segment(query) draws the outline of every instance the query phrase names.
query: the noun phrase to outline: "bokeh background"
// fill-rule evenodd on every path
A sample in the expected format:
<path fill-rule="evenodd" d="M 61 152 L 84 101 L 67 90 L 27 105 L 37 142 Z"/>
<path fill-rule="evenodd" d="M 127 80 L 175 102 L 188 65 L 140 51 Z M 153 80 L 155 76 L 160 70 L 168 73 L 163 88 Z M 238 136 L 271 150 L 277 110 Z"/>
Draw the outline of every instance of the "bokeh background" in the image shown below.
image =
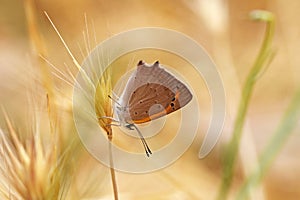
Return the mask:
<path fill-rule="evenodd" d="M 299 38 L 300 34 L 299 18 L 300 2 L 295 0 L 275 1 L 199 0 L 186 1 L 174 0 L 160 1 L 156 0 L 150 1 L 127 0 L 121 1 L 87 0 L 61 1 L 29 0 L 0 0 L 0 104 L 9 114 L 15 125 L 22 129 L 28 129 L 30 109 L 35 109 L 44 119 L 46 110 L 41 68 L 33 56 L 37 51 L 33 43 L 28 13 L 36 13 L 37 31 L 40 35 L 44 54 L 51 63 L 64 72 L 69 68 L 77 72 L 67 52 L 45 16 L 44 11 L 48 13 L 79 62 L 85 58 L 80 49 L 86 45 L 83 34 L 87 25 L 92 27 L 91 32 L 95 33 L 98 41 L 100 42 L 117 33 L 139 27 L 159 27 L 171 29 L 181 32 L 191 37 L 204 47 L 216 64 L 223 79 L 227 103 L 227 115 L 223 133 L 217 145 L 209 156 L 202 160 L 198 159 L 198 152 L 204 135 L 209 123 L 210 111 L 205 105 L 209 105 L 209 97 L 204 96 L 200 107 L 202 120 L 198 136 L 187 152 L 175 163 L 162 170 L 147 174 L 129 174 L 116 172 L 120 199 L 214 199 L 218 191 L 221 179 L 221 162 L 224 146 L 230 138 L 241 92 L 241 88 L 259 50 L 265 29 L 265 24 L 249 20 L 248 15 L 253 9 L 264 9 L 273 12 L 276 18 L 276 26 L 273 46 L 276 51 L 276 55 L 268 69 L 258 82 L 252 96 L 246 124 L 233 186 L 229 197 L 234 196 L 244 179 L 251 171 L 255 165 L 257 157 L 262 151 L 276 129 L 288 105 L 300 82 L 300 58 L 298 54 L 300 50 Z M 260 186 L 252 192 L 256 199 L 288 199 L 295 200 L 300 198 L 300 153 L 299 149 L 300 137 L 300 122 L 282 148 Z M 76 171 L 70 192 L 76 194 L 79 199 L 112 199 L 112 193 L 109 169 L 99 163 L 86 152 L 83 147 L 79 147 L 81 155 L 76 161 Z M 63 141 L 77 136 L 72 124 L 71 101 L 72 90 L 65 82 L 54 76 L 52 78 L 57 92 L 56 101 L 61 113 L 60 120 L 66 120 Z M 47 129 L 47 125 L 41 120 L 40 125 L 42 129 Z M 34 96 L 35 101 L 28 101 L 28 96 Z M 28 5 L 32 5 L 33 11 L 28 12 Z M 84 193 L 82 188 L 93 188 Z M 1 126 L 6 127 L 1 116 Z M 48 66 L 50 75 L 54 69 Z"/>

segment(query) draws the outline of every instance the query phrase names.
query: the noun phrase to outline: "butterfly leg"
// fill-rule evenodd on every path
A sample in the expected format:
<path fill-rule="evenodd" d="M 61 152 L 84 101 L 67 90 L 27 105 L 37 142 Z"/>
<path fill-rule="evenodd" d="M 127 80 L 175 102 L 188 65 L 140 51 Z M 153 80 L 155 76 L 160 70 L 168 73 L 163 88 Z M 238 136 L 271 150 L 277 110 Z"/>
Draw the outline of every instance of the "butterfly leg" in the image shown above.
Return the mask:
<path fill-rule="evenodd" d="M 102 117 L 98 117 L 98 119 L 109 119 L 115 122 L 118 122 L 118 120 L 117 120 L 112 117 L 104 116 L 100 116 Z"/>
<path fill-rule="evenodd" d="M 100 117 L 97 118 L 100 119 L 109 119 L 113 121 L 111 122 L 117 122 L 117 124 L 113 124 L 111 123 L 106 125 L 111 126 L 121 126 L 121 125 L 120 121 L 115 119 L 111 117 L 103 116 Z"/>

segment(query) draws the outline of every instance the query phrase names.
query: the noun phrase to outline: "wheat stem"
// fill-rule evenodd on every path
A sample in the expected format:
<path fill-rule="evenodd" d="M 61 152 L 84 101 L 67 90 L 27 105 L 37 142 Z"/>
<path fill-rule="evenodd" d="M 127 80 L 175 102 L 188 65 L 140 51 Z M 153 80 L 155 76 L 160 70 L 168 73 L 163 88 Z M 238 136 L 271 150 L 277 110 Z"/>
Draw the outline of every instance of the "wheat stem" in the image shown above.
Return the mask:
<path fill-rule="evenodd" d="M 118 200 L 118 193 L 116 177 L 115 172 L 113 160 L 112 147 L 112 138 L 109 134 L 108 136 L 109 140 L 108 139 L 109 147 L 109 155 L 110 167 L 110 171 L 112 183 L 113 189 L 114 200 Z"/>

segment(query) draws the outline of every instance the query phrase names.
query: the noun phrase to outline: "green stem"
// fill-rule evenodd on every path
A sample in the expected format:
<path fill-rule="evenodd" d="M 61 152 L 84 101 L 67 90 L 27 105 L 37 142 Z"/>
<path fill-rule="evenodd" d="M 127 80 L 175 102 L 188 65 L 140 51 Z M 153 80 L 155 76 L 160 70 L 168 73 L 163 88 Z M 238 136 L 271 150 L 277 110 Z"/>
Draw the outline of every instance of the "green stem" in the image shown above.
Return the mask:
<path fill-rule="evenodd" d="M 293 99 L 285 114 L 281 123 L 275 132 L 270 142 L 265 149 L 259 159 L 259 164 L 255 171 L 248 177 L 240 190 L 236 199 L 238 200 L 247 199 L 249 192 L 252 187 L 257 185 L 263 178 L 266 173 L 270 167 L 275 157 L 287 139 L 291 134 L 293 129 L 297 123 L 299 119 L 300 115 L 300 89 L 299 89 Z"/>
<path fill-rule="evenodd" d="M 268 62 L 270 58 L 271 52 L 270 48 L 272 41 L 274 33 L 274 17 L 272 13 L 265 11 L 256 10 L 258 11 L 253 11 L 250 15 L 252 19 L 265 22 L 267 23 L 267 25 L 264 39 L 259 53 L 242 89 L 242 94 L 235 123 L 234 128 L 231 139 L 226 149 L 225 154 L 223 166 L 223 174 L 221 186 L 217 199 L 220 200 L 226 199 L 232 182 L 234 171 L 234 167 L 235 163 L 239 150 L 239 146 L 247 110 L 251 95 L 255 84 L 259 76 L 262 72 Z"/>

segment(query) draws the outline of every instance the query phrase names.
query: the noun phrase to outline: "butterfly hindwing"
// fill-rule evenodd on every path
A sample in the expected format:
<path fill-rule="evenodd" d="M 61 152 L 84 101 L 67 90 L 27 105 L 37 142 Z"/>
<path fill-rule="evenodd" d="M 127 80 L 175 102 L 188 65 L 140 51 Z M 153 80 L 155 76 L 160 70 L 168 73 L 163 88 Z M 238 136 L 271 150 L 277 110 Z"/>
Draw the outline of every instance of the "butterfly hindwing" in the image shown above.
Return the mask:
<path fill-rule="evenodd" d="M 122 102 L 124 106 L 128 107 L 129 114 L 125 116 L 129 119 L 125 119 L 126 121 L 135 123 L 137 124 L 142 123 L 158 118 L 175 111 L 186 105 L 192 98 L 192 95 L 188 88 L 180 81 L 171 74 L 158 65 L 160 64 L 157 62 L 150 66 L 140 61 L 136 69 L 131 76 L 125 88 L 125 90 L 121 97 L 122 97 Z"/>
<path fill-rule="evenodd" d="M 129 103 L 129 108 L 130 116 L 134 123 L 141 123 L 156 119 L 169 113 L 166 109 L 170 104 L 170 102 L 175 98 L 175 94 L 167 88 L 161 85 L 154 83 L 149 83 L 137 88 L 131 96 Z"/>

